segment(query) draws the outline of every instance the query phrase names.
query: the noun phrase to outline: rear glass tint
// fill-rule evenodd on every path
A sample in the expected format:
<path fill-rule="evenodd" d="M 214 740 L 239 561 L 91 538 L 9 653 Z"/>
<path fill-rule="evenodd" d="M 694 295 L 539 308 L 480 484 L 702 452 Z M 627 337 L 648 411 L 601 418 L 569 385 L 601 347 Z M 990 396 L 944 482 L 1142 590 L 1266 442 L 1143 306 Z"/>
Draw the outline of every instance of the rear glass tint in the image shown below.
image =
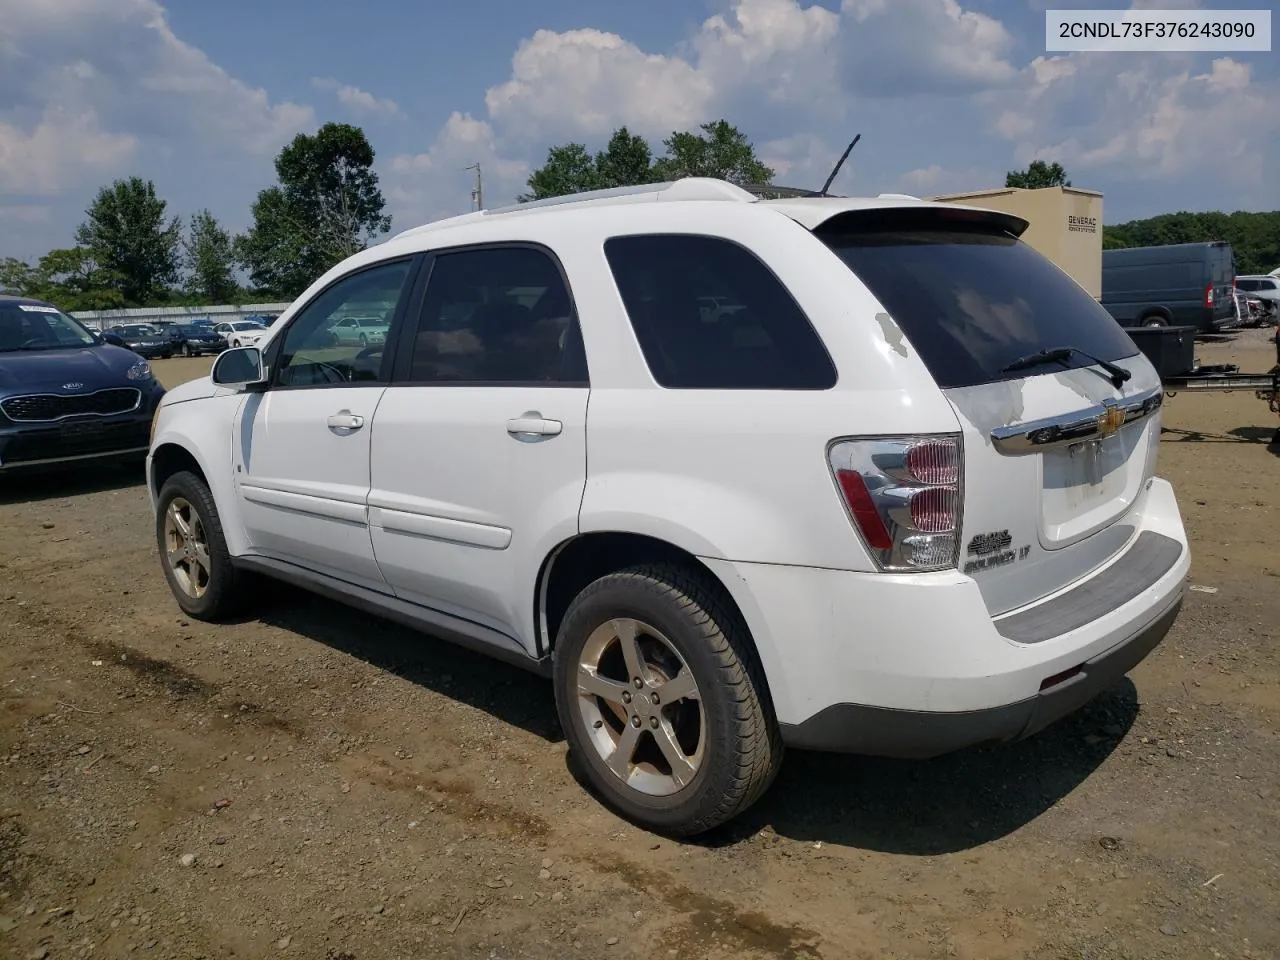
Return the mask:
<path fill-rule="evenodd" d="M 1030 246 L 989 224 L 941 221 L 936 212 L 895 211 L 889 216 L 836 217 L 816 233 L 853 270 L 900 326 L 941 388 L 955 388 L 1091 365 L 1092 361 L 1077 352 L 1069 361 L 1008 373 L 1001 372 L 1007 365 L 1024 356 L 1054 347 L 1072 347 L 1108 362 L 1136 355 L 1139 349 L 1111 315 L 1066 274 Z"/>

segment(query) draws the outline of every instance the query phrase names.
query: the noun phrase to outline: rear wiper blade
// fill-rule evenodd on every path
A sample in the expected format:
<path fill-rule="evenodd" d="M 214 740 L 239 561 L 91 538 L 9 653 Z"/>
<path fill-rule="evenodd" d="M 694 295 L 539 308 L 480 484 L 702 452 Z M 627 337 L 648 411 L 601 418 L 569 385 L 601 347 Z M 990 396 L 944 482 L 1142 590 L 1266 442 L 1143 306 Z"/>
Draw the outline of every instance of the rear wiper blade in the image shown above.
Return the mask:
<path fill-rule="evenodd" d="M 1132 377 L 1131 372 L 1115 364 L 1100 359 L 1075 347 L 1063 346 L 1047 349 L 1018 358 L 1002 368 L 1001 373 L 1007 373 L 1027 369 L 1047 363 L 1066 362 L 1073 354 L 1078 354 L 1104 369 L 1109 375 L 1114 386 L 1118 388 Z"/>

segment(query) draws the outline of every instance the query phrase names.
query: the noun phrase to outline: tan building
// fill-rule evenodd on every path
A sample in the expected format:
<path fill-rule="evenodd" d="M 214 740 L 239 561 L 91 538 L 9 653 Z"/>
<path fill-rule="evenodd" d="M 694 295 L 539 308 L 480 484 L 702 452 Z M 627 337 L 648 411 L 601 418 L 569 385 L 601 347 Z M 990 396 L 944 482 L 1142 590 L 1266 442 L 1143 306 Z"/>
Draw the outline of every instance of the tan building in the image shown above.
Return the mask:
<path fill-rule="evenodd" d="M 932 200 L 954 202 L 1011 213 L 1026 219 L 1030 225 L 1022 237 L 1026 242 L 1051 260 L 1072 277 L 1097 300 L 1101 298 L 1101 262 L 1103 223 L 1102 193 L 1071 187 L 1049 187 L 1037 189 L 1001 188 L 931 197 Z"/>

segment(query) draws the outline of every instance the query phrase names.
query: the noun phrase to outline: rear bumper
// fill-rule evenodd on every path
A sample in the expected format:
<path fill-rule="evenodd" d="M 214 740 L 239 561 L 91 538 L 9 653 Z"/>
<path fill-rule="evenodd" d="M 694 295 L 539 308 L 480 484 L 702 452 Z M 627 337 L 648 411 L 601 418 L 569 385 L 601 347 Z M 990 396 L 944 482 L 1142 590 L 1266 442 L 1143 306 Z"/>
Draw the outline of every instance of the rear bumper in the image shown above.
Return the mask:
<path fill-rule="evenodd" d="M 847 703 L 830 706 L 802 723 L 781 727 L 785 743 L 795 748 L 823 751 L 925 759 L 984 743 L 1012 741 L 1028 737 L 1073 712 L 1126 675 L 1162 641 L 1175 620 L 1183 601 L 1180 594 L 1169 607 L 1131 638 L 1085 662 L 1074 675 L 1037 693 L 1034 697 L 1006 705 L 973 711 L 946 713 L 887 709 Z"/>
<path fill-rule="evenodd" d="M 1131 517 L 1138 530 L 1126 550 L 1086 577 L 1034 605 L 992 619 L 975 580 L 958 572 L 897 576 L 704 559 L 734 596 L 756 641 L 784 739 L 795 747 L 923 758 L 978 743 L 1026 736 L 1078 707 L 1141 661 L 1163 639 L 1180 609 L 1190 560 L 1186 536 L 1171 486 L 1161 479 L 1152 480 Z"/>

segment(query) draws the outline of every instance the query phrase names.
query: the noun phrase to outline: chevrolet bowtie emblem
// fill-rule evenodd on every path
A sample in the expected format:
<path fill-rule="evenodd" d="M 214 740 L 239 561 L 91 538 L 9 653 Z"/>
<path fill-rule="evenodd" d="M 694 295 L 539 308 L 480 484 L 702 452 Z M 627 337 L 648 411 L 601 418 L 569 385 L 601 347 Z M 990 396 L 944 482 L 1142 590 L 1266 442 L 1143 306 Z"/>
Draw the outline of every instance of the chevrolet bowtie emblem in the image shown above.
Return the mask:
<path fill-rule="evenodd" d="M 1100 436 L 1108 436 L 1114 434 L 1125 422 L 1126 417 L 1125 412 L 1112 401 L 1108 400 L 1104 402 L 1104 411 L 1097 419 L 1097 431 Z"/>

